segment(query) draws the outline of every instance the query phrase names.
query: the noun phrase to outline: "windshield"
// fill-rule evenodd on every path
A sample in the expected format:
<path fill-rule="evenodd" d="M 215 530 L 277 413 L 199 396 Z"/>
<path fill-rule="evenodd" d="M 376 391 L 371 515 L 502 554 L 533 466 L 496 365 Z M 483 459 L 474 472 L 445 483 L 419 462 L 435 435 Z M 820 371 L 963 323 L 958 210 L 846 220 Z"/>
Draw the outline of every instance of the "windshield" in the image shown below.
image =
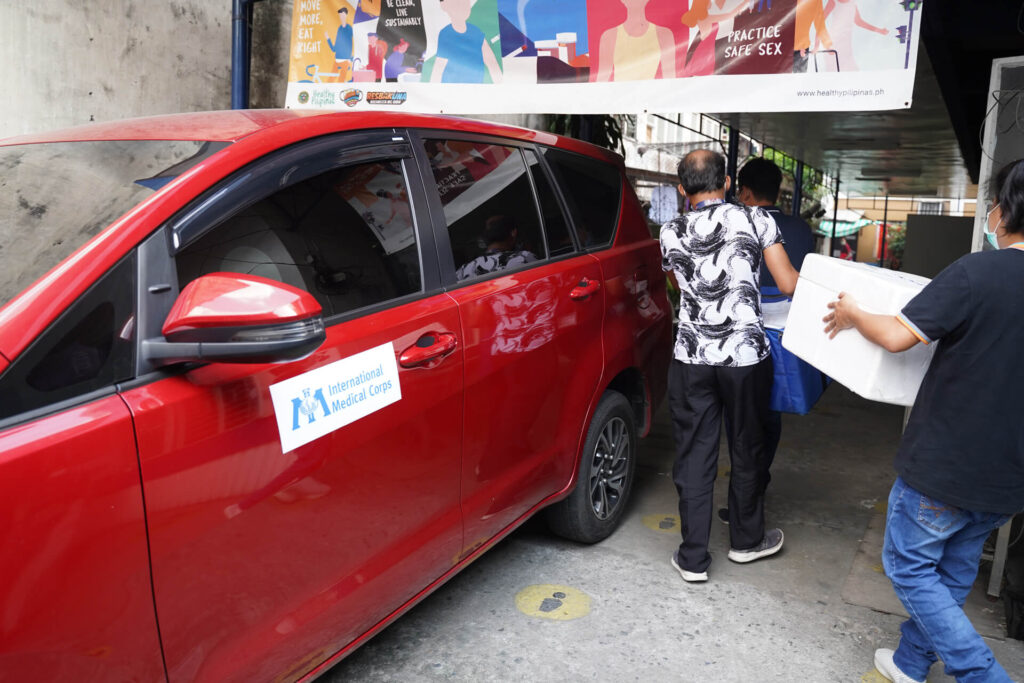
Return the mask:
<path fill-rule="evenodd" d="M 93 141 L 32 144 L 0 147 L 0 307 L 114 221 L 178 175 L 224 147 L 229 143 L 198 141 L 148 141 Z"/>

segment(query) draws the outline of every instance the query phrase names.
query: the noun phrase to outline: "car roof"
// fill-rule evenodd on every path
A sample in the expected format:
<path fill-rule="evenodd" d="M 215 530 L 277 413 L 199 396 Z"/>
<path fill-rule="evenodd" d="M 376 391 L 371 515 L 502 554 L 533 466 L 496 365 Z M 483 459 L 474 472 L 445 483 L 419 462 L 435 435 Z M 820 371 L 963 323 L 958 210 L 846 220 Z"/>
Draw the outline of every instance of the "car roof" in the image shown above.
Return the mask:
<path fill-rule="evenodd" d="M 57 142 L 119 140 L 198 140 L 224 142 L 235 142 L 252 135 L 273 130 L 305 125 L 315 118 L 317 124 L 337 130 L 352 130 L 397 127 L 440 129 L 501 136 L 555 146 L 600 158 L 619 166 L 623 164 L 621 156 L 601 147 L 578 140 L 549 133 L 486 121 L 451 116 L 394 112 L 347 112 L 289 109 L 267 109 L 263 110 L 229 110 L 162 115 L 90 124 L 53 131 L 23 135 L 0 140 L 0 146 Z"/>

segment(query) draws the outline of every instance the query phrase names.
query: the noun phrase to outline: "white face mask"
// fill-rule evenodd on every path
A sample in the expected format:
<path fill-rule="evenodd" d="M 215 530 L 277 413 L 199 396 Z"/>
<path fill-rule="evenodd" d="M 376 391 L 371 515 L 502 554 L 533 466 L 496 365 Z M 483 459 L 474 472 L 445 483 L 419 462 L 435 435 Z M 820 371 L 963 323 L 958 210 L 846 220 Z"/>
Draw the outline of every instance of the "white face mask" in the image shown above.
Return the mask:
<path fill-rule="evenodd" d="M 999 248 L 998 242 L 995 231 L 989 229 L 991 213 L 1000 206 L 997 202 L 987 213 L 983 230 L 990 244 L 997 249 Z"/>

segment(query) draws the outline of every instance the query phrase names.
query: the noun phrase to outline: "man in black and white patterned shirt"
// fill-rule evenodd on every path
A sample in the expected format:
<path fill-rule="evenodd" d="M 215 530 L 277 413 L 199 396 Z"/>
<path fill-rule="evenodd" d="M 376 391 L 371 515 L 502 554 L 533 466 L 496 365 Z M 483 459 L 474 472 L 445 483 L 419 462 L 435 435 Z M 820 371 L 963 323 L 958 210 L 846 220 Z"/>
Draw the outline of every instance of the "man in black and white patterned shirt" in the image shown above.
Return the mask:
<path fill-rule="evenodd" d="M 670 561 L 686 581 L 706 581 L 711 558 L 708 551 L 722 414 L 731 435 L 731 471 L 729 487 L 730 543 L 729 560 L 747 563 L 778 552 L 784 543 L 781 529 L 764 529 L 764 493 L 767 482 L 767 456 L 764 428 L 768 419 L 773 370 L 761 313 L 758 270 L 763 259 L 782 293 L 792 294 L 798 275 L 787 258 L 778 226 L 764 210 L 724 202 L 730 184 L 723 156 L 707 149 L 688 153 L 679 165 L 680 189 L 694 210 L 663 225 L 660 235 L 664 269 L 674 274 L 680 293 L 679 326 L 669 378 L 669 394 L 677 452 L 672 474 L 680 497 L 679 503 L 683 541 Z"/>
<path fill-rule="evenodd" d="M 507 269 L 533 262 L 538 260 L 537 256 L 531 251 L 517 248 L 518 233 L 513 219 L 506 215 L 496 215 L 487 219 L 484 226 L 483 239 L 487 246 L 485 251 L 482 255 L 459 267 L 456 272 L 458 281 Z"/>

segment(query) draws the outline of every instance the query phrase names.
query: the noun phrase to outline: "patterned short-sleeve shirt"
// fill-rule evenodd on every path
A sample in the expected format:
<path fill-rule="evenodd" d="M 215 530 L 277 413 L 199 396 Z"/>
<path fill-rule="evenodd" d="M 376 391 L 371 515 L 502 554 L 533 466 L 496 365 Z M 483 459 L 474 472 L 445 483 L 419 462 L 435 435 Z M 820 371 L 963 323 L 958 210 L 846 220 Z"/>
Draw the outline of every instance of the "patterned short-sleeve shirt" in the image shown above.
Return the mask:
<path fill-rule="evenodd" d="M 680 292 L 679 326 L 673 357 L 685 363 L 737 367 L 757 364 L 770 353 L 761 313 L 759 285 L 759 271 L 763 250 L 784 240 L 775 222 L 765 210 L 721 202 L 716 202 L 685 214 L 663 225 L 660 234 L 664 270 L 674 273 Z"/>
<path fill-rule="evenodd" d="M 482 255 L 458 268 L 456 274 L 458 281 L 515 267 L 537 261 L 537 256 L 531 252 L 526 250 L 493 251 L 489 250 Z"/>

